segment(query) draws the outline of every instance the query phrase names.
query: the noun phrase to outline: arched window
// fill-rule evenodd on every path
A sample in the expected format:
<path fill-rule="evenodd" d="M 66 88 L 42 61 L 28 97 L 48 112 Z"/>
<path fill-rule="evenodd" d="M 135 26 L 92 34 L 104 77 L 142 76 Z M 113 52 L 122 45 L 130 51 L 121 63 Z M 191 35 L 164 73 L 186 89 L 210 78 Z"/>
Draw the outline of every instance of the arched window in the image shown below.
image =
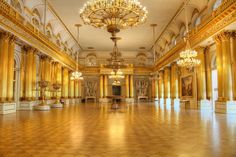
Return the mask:
<path fill-rule="evenodd" d="M 38 29 L 40 26 L 40 22 L 38 21 L 39 20 L 34 17 L 32 20 L 33 25 L 35 25 Z"/>
<path fill-rule="evenodd" d="M 216 0 L 216 1 L 213 6 L 213 11 L 217 9 L 222 3 L 222 0 Z"/>
<path fill-rule="evenodd" d="M 20 0 L 11 0 L 10 3 L 19 13 L 22 13 L 23 11 L 21 4 L 19 1 Z"/>
<path fill-rule="evenodd" d="M 199 16 L 196 20 L 194 25 L 196 28 L 196 26 L 200 25 L 201 21 L 201 17 Z"/>

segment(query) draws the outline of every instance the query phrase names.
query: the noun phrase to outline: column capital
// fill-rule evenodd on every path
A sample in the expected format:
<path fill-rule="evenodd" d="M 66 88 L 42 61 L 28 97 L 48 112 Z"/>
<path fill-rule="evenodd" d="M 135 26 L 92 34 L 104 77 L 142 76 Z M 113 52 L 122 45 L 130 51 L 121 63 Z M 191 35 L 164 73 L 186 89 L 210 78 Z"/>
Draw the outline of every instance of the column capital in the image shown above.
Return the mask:
<path fill-rule="evenodd" d="M 229 41 L 232 35 L 232 33 L 227 31 L 225 32 L 220 33 L 221 40 L 224 41 Z"/>

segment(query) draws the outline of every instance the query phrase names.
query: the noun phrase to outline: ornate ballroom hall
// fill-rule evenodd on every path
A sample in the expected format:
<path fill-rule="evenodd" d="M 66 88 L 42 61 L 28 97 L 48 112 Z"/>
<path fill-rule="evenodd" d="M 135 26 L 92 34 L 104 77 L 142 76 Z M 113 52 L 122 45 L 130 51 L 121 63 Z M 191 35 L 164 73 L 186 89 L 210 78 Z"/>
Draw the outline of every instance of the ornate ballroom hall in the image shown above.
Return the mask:
<path fill-rule="evenodd" d="M 0 0 L 0 157 L 236 157 L 236 0 Z"/>

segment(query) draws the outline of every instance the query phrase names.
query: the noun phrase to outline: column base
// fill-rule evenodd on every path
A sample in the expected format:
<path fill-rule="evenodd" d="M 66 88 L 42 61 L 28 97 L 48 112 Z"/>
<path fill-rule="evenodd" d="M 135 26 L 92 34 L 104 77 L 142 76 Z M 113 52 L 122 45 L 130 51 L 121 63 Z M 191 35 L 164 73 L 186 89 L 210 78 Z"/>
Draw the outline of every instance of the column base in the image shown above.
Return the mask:
<path fill-rule="evenodd" d="M 224 102 L 216 101 L 215 104 L 215 112 L 218 113 L 223 113 L 232 114 L 236 114 L 236 101 L 228 101 Z"/>
<path fill-rule="evenodd" d="M 57 103 L 55 103 L 51 105 L 51 108 L 63 108 L 63 105 L 59 102 Z"/>
<path fill-rule="evenodd" d="M 37 105 L 39 106 L 35 106 L 34 109 L 34 110 L 41 111 L 46 111 L 50 110 L 50 106 L 48 105 Z"/>
<path fill-rule="evenodd" d="M 33 110 L 34 108 L 37 104 L 37 102 L 35 101 L 22 101 L 21 103 L 20 101 L 19 107 L 18 105 L 17 110 Z"/>
<path fill-rule="evenodd" d="M 177 98 L 173 100 L 174 109 L 180 109 L 180 99 Z"/>
<path fill-rule="evenodd" d="M 111 102 L 111 100 L 107 98 L 99 98 L 99 103 L 107 103 Z"/>
<path fill-rule="evenodd" d="M 75 101 L 76 105 L 77 104 L 81 103 L 81 98 L 76 98 Z"/>
<path fill-rule="evenodd" d="M 165 104 L 167 105 L 171 105 L 171 98 L 166 98 L 164 101 Z"/>
<path fill-rule="evenodd" d="M 15 102 L 9 103 L 5 102 L 7 103 L 0 103 L 0 114 L 6 114 L 15 113 L 16 111 L 16 103 Z"/>
<path fill-rule="evenodd" d="M 69 105 L 70 103 L 70 99 L 62 99 L 63 103 L 64 101 L 63 105 Z"/>
<path fill-rule="evenodd" d="M 70 100 L 69 98 L 69 103 L 73 105 L 75 104 L 75 99 L 71 98 Z"/>
<path fill-rule="evenodd" d="M 160 98 L 159 100 L 159 104 L 164 105 L 164 101 L 165 103 L 164 98 Z"/>
<path fill-rule="evenodd" d="M 47 105 L 51 105 L 55 103 L 56 100 L 52 99 L 48 99 L 50 100 L 45 100 L 45 102 Z"/>
<path fill-rule="evenodd" d="M 198 102 L 198 106 L 200 110 L 212 110 L 213 109 L 212 106 L 211 101 L 207 100 L 201 100 L 199 101 Z"/>
<path fill-rule="evenodd" d="M 133 98 L 126 98 L 125 101 L 127 103 L 134 103 L 135 101 L 135 99 Z"/>

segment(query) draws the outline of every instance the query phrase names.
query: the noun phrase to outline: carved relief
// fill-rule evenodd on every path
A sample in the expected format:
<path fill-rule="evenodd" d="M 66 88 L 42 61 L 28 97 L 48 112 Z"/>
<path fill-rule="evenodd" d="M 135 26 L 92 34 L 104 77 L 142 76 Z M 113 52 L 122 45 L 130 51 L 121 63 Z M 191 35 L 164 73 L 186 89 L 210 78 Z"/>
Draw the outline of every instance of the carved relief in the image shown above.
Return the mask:
<path fill-rule="evenodd" d="M 85 86 L 85 96 L 88 97 L 96 97 L 97 93 L 97 81 L 95 80 L 88 80 L 90 81 L 86 81 Z"/>
<path fill-rule="evenodd" d="M 136 83 L 136 89 L 137 93 L 136 91 L 138 97 L 141 96 L 147 96 L 148 95 L 147 91 L 148 91 L 149 82 L 146 80 L 137 80 Z"/>

